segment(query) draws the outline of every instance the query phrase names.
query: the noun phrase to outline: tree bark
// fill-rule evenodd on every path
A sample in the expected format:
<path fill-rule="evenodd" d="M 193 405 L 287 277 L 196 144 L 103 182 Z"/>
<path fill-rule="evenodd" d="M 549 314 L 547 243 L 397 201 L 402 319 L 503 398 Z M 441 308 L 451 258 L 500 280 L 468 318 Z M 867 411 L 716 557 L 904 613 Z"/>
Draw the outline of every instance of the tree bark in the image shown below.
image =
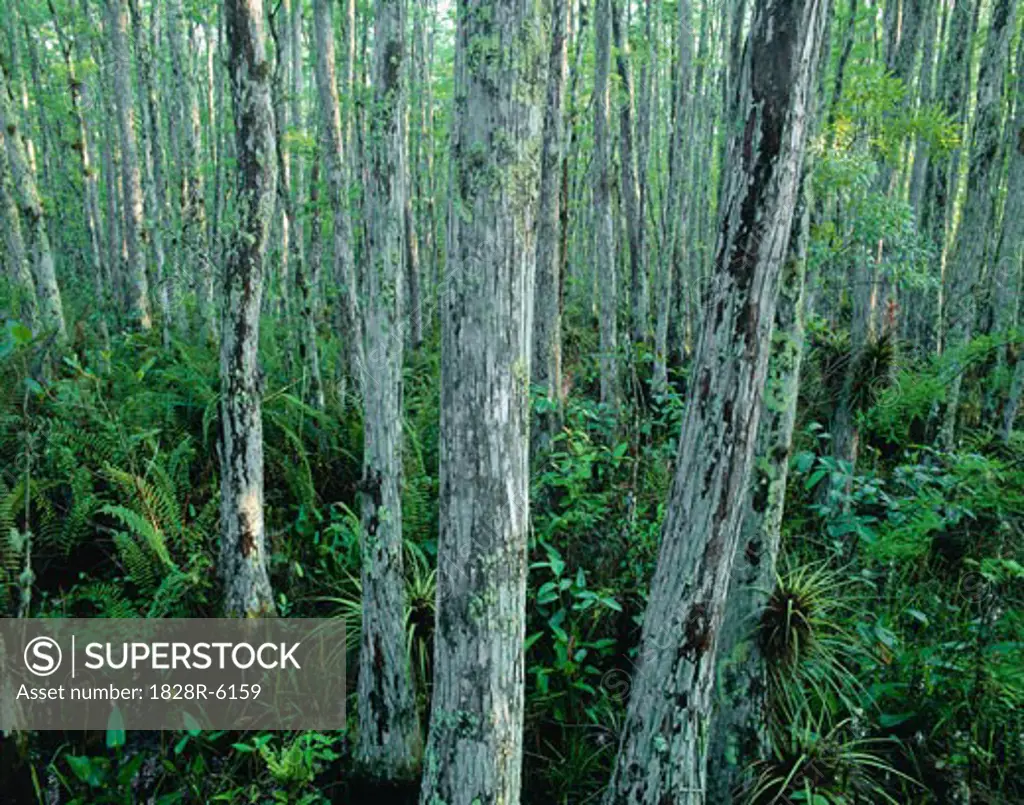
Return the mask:
<path fill-rule="evenodd" d="M 7 75 L 0 69 L 0 123 L 21 222 L 24 226 L 30 251 L 40 324 L 47 331 L 55 334 L 58 341 L 65 341 L 66 333 L 61 293 L 56 278 L 54 257 L 51 249 L 45 213 L 29 157 L 28 144 L 9 100 Z"/>
<path fill-rule="evenodd" d="M 635 343 L 642 343 L 647 340 L 649 328 L 649 299 L 647 266 L 646 229 L 641 213 L 636 136 L 634 85 L 626 17 L 627 0 L 613 0 L 612 20 L 617 70 L 620 79 L 619 94 L 621 199 L 623 204 L 629 248 L 630 280 L 630 297 L 632 316 L 632 338 Z"/>
<path fill-rule="evenodd" d="M 594 118 L 593 195 L 595 222 L 594 249 L 599 297 L 600 369 L 600 401 L 614 409 L 618 401 L 617 322 L 617 263 L 611 201 L 610 81 L 613 0 L 597 0 L 595 15 L 595 74 L 593 96 Z"/>
<path fill-rule="evenodd" d="M 353 380 L 360 382 L 365 365 L 352 241 L 352 226 L 348 206 L 348 188 L 346 179 L 345 148 L 335 70 L 334 30 L 329 0 L 314 0 L 314 23 L 317 44 L 316 77 L 320 101 L 327 178 L 334 219 L 334 281 L 338 284 L 342 337 L 346 345 L 348 370 Z"/>
<path fill-rule="evenodd" d="M 568 0 L 553 0 L 551 12 L 551 36 L 549 53 L 536 245 L 535 312 L 533 333 L 532 382 L 544 389 L 551 412 L 546 414 L 539 431 L 551 435 L 560 428 L 564 398 L 562 392 L 561 312 L 560 297 L 561 275 L 561 240 L 560 223 L 565 84 L 568 66 Z"/>
<path fill-rule="evenodd" d="M 675 479 L 669 500 L 658 563 L 651 587 L 636 670 L 617 760 L 605 799 L 607 805 L 631 803 L 700 805 L 705 802 L 707 752 L 717 643 L 741 525 L 741 502 L 746 499 L 770 348 L 770 335 L 797 194 L 827 12 L 827 0 L 757 0 L 736 88 L 736 110 L 743 124 L 731 139 L 720 219 L 716 266 L 688 390 Z"/>
<path fill-rule="evenodd" d="M 4 129 L 0 127 L 0 216 L 3 222 L 5 251 L 4 264 L 14 288 L 14 302 L 13 313 L 30 329 L 35 329 L 38 313 L 35 286 L 24 240 L 22 234 L 18 207 L 14 197 L 6 149 Z"/>
<path fill-rule="evenodd" d="M 143 199 L 134 118 L 134 96 L 130 76 L 131 54 L 128 46 L 126 24 L 126 0 L 106 0 L 115 93 L 115 104 L 120 134 L 124 233 L 128 258 L 126 270 L 127 297 L 126 302 L 128 316 L 134 325 L 143 330 L 149 330 L 151 326 L 145 244 L 147 239 L 143 210 Z"/>
<path fill-rule="evenodd" d="M 810 212 L 808 171 L 805 166 L 802 192 L 775 314 L 768 373 L 754 453 L 756 460 L 742 515 L 742 522 L 718 648 L 721 693 L 713 726 L 709 768 L 709 800 L 728 805 L 741 787 L 744 769 L 752 762 L 770 757 L 768 671 L 756 637 L 756 628 L 771 591 L 776 586 L 776 566 L 781 543 L 781 531 L 804 348 L 804 291 Z"/>
<path fill-rule="evenodd" d="M 225 0 L 224 9 L 235 120 L 237 172 L 236 217 L 225 266 L 220 364 L 221 380 L 221 542 L 220 571 L 225 587 L 225 611 L 232 616 L 256 617 L 274 613 L 275 608 L 268 575 L 263 500 L 262 383 L 258 362 L 259 321 L 263 287 L 263 263 L 276 189 L 276 167 L 273 123 L 269 82 L 270 68 L 265 53 L 262 0 Z"/>
<path fill-rule="evenodd" d="M 174 76 L 176 103 L 173 130 L 175 134 L 179 168 L 178 199 L 180 214 L 180 237 L 177 255 L 179 270 L 183 271 L 196 295 L 200 320 L 204 328 L 211 330 L 214 311 L 212 266 L 207 258 L 206 223 L 203 180 L 198 166 L 201 153 L 200 120 L 197 82 L 190 69 L 186 45 L 188 30 L 182 0 L 170 0 L 168 7 L 168 22 L 172 71 Z"/>
<path fill-rule="evenodd" d="M 520 801 L 524 694 L 525 593 L 529 496 L 528 452 L 530 348 L 535 249 L 532 237 L 540 173 L 545 27 L 539 4 L 525 0 L 459 0 L 456 38 L 455 109 L 451 148 L 452 197 L 449 221 L 449 286 L 443 298 L 440 465 L 440 525 L 434 685 L 429 737 L 420 798 L 421 805 L 515 804 Z"/>
<path fill-rule="evenodd" d="M 1012 0 L 997 0 L 994 5 L 979 72 L 976 108 L 972 134 L 967 188 L 959 230 L 947 275 L 945 298 L 946 349 L 954 353 L 946 395 L 946 406 L 939 440 L 947 449 L 953 446 L 964 369 L 963 359 L 954 354 L 966 347 L 972 338 L 976 315 L 976 288 L 984 269 L 990 229 L 993 221 L 998 177 L 995 172 L 1001 131 L 1006 69 L 1009 53 L 1010 38 L 1015 28 L 1017 3 Z"/>
<path fill-rule="evenodd" d="M 683 195 L 683 180 L 690 173 L 687 169 L 693 156 L 688 153 L 684 156 L 687 129 L 692 133 L 695 111 L 691 107 L 692 99 L 690 83 L 693 53 L 691 10 L 689 0 L 679 0 L 678 40 L 674 82 L 675 92 L 671 141 L 669 147 L 669 174 L 662 231 L 655 337 L 653 388 L 663 394 L 668 388 L 667 368 L 669 351 L 668 344 L 670 318 L 674 294 L 676 261 L 678 242 L 685 232 L 689 209 L 689 199 Z"/>
<path fill-rule="evenodd" d="M 376 0 L 372 73 L 373 100 L 369 120 L 370 136 L 367 237 L 368 269 L 366 276 L 365 331 L 368 375 L 364 382 L 364 443 L 362 491 L 362 622 L 358 683 L 359 738 L 355 758 L 374 775 L 387 780 L 411 776 L 418 764 L 422 744 L 406 645 L 401 492 L 402 472 L 402 383 L 404 338 L 403 303 L 406 195 L 404 106 L 405 102 L 406 0 Z"/>

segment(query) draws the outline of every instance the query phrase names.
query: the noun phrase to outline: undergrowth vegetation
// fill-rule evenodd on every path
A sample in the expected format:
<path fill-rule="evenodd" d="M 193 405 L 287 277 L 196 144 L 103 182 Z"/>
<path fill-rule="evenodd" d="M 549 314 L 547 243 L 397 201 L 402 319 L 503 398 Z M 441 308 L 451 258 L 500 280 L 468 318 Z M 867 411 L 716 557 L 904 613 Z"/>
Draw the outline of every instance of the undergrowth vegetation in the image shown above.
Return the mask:
<path fill-rule="evenodd" d="M 830 457 L 820 384 L 806 382 L 787 498 L 783 560 L 756 635 L 769 662 L 774 756 L 754 768 L 746 798 L 753 803 L 1011 803 L 1024 797 L 1024 442 L 1017 433 L 1006 445 L 976 428 L 955 453 L 930 447 L 931 409 L 941 400 L 940 365 L 889 367 L 896 375 L 857 407 L 864 452 L 856 475 Z M 83 336 L 61 357 L 9 323 L 0 352 L 0 594 L 5 614 L 44 617 L 200 617 L 217 615 L 218 415 L 214 348 L 176 341 L 168 352 L 153 337 L 127 336 L 106 344 Z M 527 651 L 526 777 L 530 802 L 596 802 L 609 772 L 634 663 L 682 411 L 677 387 L 661 397 L 636 398 L 627 433 L 585 395 L 569 397 L 564 427 L 534 464 Z M 4 742 L 4 774 L 29 799 L 59 788 L 79 802 L 132 802 L 141 789 L 156 802 L 350 802 L 349 735 L 192 733 L 38 734 Z M 272 546 L 271 578 L 282 616 L 346 616 L 352 651 L 356 650 L 360 607 L 358 518 L 354 512 L 362 442 L 358 408 L 332 394 L 323 413 L 302 404 L 281 355 L 268 346 L 264 390 L 268 530 Z M 424 718 L 429 699 L 436 582 L 438 390 L 425 348 L 408 370 L 405 399 L 405 524 L 408 594 L 408 647 Z M 808 373 L 827 371 L 834 353 L 812 353 Z"/>

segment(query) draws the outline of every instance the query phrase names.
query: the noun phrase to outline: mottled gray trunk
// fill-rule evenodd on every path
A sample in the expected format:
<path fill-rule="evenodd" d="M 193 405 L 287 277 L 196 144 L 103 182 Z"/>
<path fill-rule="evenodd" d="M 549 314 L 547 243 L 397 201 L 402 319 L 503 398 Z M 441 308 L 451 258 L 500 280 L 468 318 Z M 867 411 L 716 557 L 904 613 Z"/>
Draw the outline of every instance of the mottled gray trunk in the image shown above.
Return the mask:
<path fill-rule="evenodd" d="M 145 244 L 147 237 L 143 209 L 143 199 L 134 118 L 134 95 L 130 76 L 131 58 L 126 27 L 126 0 L 106 0 L 108 25 L 115 91 L 115 104 L 120 138 L 124 233 L 127 252 L 126 281 L 126 305 L 128 317 L 134 325 L 143 330 L 150 330 L 151 324 Z"/>
<path fill-rule="evenodd" d="M 660 254 L 656 300 L 656 316 L 653 385 L 655 392 L 667 391 L 668 336 L 674 293 L 677 246 L 681 235 L 685 231 L 689 208 L 688 198 L 683 195 L 683 180 L 688 177 L 692 157 L 686 147 L 686 133 L 693 132 L 696 116 L 691 104 L 690 80 L 693 52 L 691 10 L 689 0 L 679 0 L 679 10 L 677 56 L 674 74 L 674 90 L 672 134 L 669 147 L 668 182 L 662 227 L 662 245 Z"/>
<path fill-rule="evenodd" d="M 619 77 L 620 166 L 620 189 L 629 247 L 631 316 L 633 342 L 640 343 L 647 341 L 649 329 L 649 300 L 647 266 L 646 229 L 641 213 L 636 136 L 634 86 L 626 14 L 627 0 L 614 0 L 612 18 L 617 70 Z"/>
<path fill-rule="evenodd" d="M 338 287 L 342 335 L 347 353 L 347 366 L 350 376 L 360 382 L 365 365 L 352 241 L 352 226 L 348 205 L 348 187 L 345 154 L 346 144 L 343 134 L 335 70 L 334 30 L 329 0 L 314 0 L 314 24 L 316 35 L 316 75 L 322 119 L 322 136 L 328 185 L 334 220 L 334 271 L 332 279 Z"/>
<path fill-rule="evenodd" d="M 1024 356 L 1018 356 L 1008 399 L 1003 412 L 1003 419 L 1000 434 L 1001 438 L 1004 443 L 1009 441 L 1024 395 Z"/>
<path fill-rule="evenodd" d="M 611 201 L 612 181 L 610 117 L 610 75 L 613 7 L 612 0 L 596 0 L 595 23 L 595 74 L 593 95 L 594 117 L 594 151 L 592 169 L 594 217 L 594 258 L 599 297 L 600 373 L 600 401 L 613 408 L 617 407 L 618 387 L 617 343 L 618 339 L 617 316 L 617 261 Z"/>
<path fill-rule="evenodd" d="M 22 227 L 31 256 L 31 263 L 39 313 L 39 323 L 46 331 L 54 333 L 60 342 L 66 338 L 61 294 L 56 277 L 54 259 L 50 244 L 45 213 L 28 153 L 28 144 L 9 101 L 7 75 L 0 69 L 0 124 Z"/>
<path fill-rule="evenodd" d="M 402 474 L 403 281 L 405 210 L 405 133 L 404 129 L 406 0 L 376 0 L 372 73 L 373 100 L 369 117 L 369 163 L 366 294 L 364 330 L 368 360 L 364 382 L 364 445 L 362 491 L 362 621 L 358 682 L 359 733 L 355 751 L 357 761 L 378 778 L 391 779 L 408 777 L 417 769 L 422 743 L 406 644 L 401 492 Z"/>
<path fill-rule="evenodd" d="M 22 234 L 19 211 L 14 196 L 6 149 L 4 129 L 0 128 L 0 220 L 3 224 L 5 252 L 3 262 L 14 290 L 13 313 L 26 325 L 31 328 L 35 327 L 38 314 L 35 287 L 28 255 Z"/>
<path fill-rule="evenodd" d="M 979 72 L 976 107 L 970 146 L 970 160 L 966 192 L 959 231 L 946 275 L 944 317 L 946 332 L 944 348 L 954 353 L 965 348 L 972 338 L 976 315 L 976 287 L 985 267 L 990 230 L 994 217 L 996 191 L 998 184 L 997 165 L 1002 119 L 1006 70 L 1011 35 L 1015 29 L 1017 4 L 1014 0 L 995 0 Z M 964 368 L 963 358 L 954 356 L 946 392 L 946 408 L 939 438 L 946 448 L 953 446 Z"/>
<path fill-rule="evenodd" d="M 405 274 L 403 279 L 405 283 L 408 296 L 407 305 L 408 340 L 411 347 L 417 350 L 423 343 L 423 309 L 421 291 L 421 267 L 418 238 L 417 215 L 412 202 L 413 168 L 413 156 L 410 150 L 408 103 L 402 113 L 402 139 L 405 157 L 404 164 L 403 220 L 405 260 Z M 405 63 L 410 61 L 407 57 Z"/>
<path fill-rule="evenodd" d="M 76 153 L 80 165 L 83 191 L 83 216 L 89 241 L 90 266 L 96 302 L 100 302 L 104 296 L 103 274 L 99 228 L 100 224 L 96 171 L 92 168 L 88 134 L 85 119 L 85 108 L 87 104 L 87 85 L 77 77 L 74 43 L 66 35 L 52 1 L 47 0 L 67 72 L 67 81 L 71 102 L 71 114 L 75 137 L 71 147 Z"/>
<path fill-rule="evenodd" d="M 717 644 L 741 526 L 742 503 L 747 497 L 770 348 L 770 336 L 795 207 L 827 13 L 827 0 L 757 0 L 736 88 L 736 109 L 744 123 L 731 140 L 720 217 L 716 262 L 688 390 L 675 478 L 668 504 L 660 553 L 645 616 L 640 651 L 615 769 L 604 801 L 609 805 L 674 803 L 700 805 L 706 801 L 706 765 Z"/>
<path fill-rule="evenodd" d="M 144 202 L 147 218 L 154 223 L 150 240 L 156 265 L 157 303 L 160 310 L 162 339 L 165 347 L 170 345 L 172 311 L 172 290 L 168 278 L 162 232 L 167 219 L 163 172 L 163 153 L 160 135 L 159 112 L 153 75 L 153 57 L 159 37 L 157 5 L 151 7 L 151 39 L 148 47 L 144 45 L 145 39 L 138 0 L 129 0 L 137 51 L 137 81 L 146 101 L 141 105 L 142 117 L 142 138 L 144 173 Z"/>
<path fill-rule="evenodd" d="M 992 278 L 989 284 L 988 302 L 991 307 L 991 331 L 1006 335 L 1018 322 L 1021 267 L 1024 256 L 1024 37 L 1020 38 L 1016 58 L 1016 79 L 1013 115 L 1007 123 L 1007 130 L 1003 137 L 1008 157 L 1008 174 L 1001 235 L 995 263 L 991 270 Z M 999 354 L 1000 366 L 1006 365 L 1006 351 L 1004 347 Z"/>
<path fill-rule="evenodd" d="M 449 286 L 442 302 L 442 328 L 440 526 L 434 684 L 429 739 L 424 766 L 420 805 L 513 805 L 520 801 L 524 694 L 525 585 L 527 568 L 529 379 L 535 247 L 532 237 L 540 173 L 546 18 L 531 0 L 460 0 L 456 35 L 455 108 L 451 148 L 453 197 L 449 222 Z"/>
<path fill-rule="evenodd" d="M 768 671 L 755 634 L 762 612 L 775 583 L 788 474 L 797 407 L 804 342 L 804 284 L 809 227 L 808 179 L 805 168 L 804 189 L 791 235 L 790 253 L 785 265 L 774 322 L 769 365 L 755 447 L 755 463 L 742 515 L 742 522 L 718 648 L 720 685 L 717 711 L 711 731 L 712 742 L 709 757 L 709 800 L 717 805 L 728 805 L 742 785 L 744 769 L 755 761 L 770 757 Z"/>
<path fill-rule="evenodd" d="M 553 0 L 551 8 L 551 34 L 548 65 L 536 248 L 535 303 L 532 350 L 532 383 L 543 388 L 548 402 L 554 408 L 545 418 L 539 433 L 550 434 L 560 428 L 562 407 L 564 402 L 562 391 L 561 310 L 560 298 L 561 278 L 561 236 L 560 225 L 565 85 L 568 67 L 568 0 Z"/>
<path fill-rule="evenodd" d="M 973 36 L 975 0 L 953 0 L 946 49 L 939 72 L 938 86 L 942 94 L 943 111 L 962 124 L 966 119 L 968 106 L 966 99 L 969 81 L 971 58 L 970 44 Z M 922 215 L 921 228 L 933 246 L 940 262 L 945 251 L 947 224 L 958 178 L 954 159 L 931 159 L 926 184 L 926 199 Z"/>
<path fill-rule="evenodd" d="M 259 319 L 263 287 L 263 261 L 276 190 L 275 147 L 269 82 L 270 68 L 265 54 L 262 0 L 224 0 L 224 11 L 235 119 L 237 172 L 235 216 L 225 262 L 220 355 L 221 391 L 221 536 L 220 571 L 225 587 L 225 611 L 232 616 L 257 617 L 275 612 L 267 568 L 268 562 L 263 503 L 262 383 L 258 366 Z"/>
<path fill-rule="evenodd" d="M 208 257 L 203 179 L 199 169 L 201 150 L 200 120 L 197 82 L 189 65 L 189 52 L 186 48 L 190 24 L 185 18 L 182 0 L 170 0 L 168 7 L 168 23 L 172 69 L 175 87 L 175 110 L 173 130 L 178 158 L 179 184 L 180 237 L 177 252 L 178 269 L 183 273 L 196 296 L 200 320 L 204 328 L 211 332 L 214 314 L 213 295 L 213 267 Z"/>

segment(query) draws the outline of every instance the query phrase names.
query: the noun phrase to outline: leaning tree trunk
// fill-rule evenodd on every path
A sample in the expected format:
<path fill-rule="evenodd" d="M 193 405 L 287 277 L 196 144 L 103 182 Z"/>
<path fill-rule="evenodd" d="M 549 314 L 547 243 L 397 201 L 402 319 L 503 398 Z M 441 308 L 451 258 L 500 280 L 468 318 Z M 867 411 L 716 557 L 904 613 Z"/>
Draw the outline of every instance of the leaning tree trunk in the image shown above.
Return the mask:
<path fill-rule="evenodd" d="M 804 287 L 809 227 L 808 172 L 805 168 L 798 220 L 793 224 L 789 257 L 784 268 L 779 299 L 776 308 L 768 373 L 754 453 L 756 461 L 742 513 L 742 523 L 719 641 L 720 699 L 712 729 L 709 771 L 709 801 L 728 805 L 741 785 L 744 767 L 770 756 L 768 669 L 756 638 L 757 624 L 776 582 L 776 569 L 781 540 L 781 531 L 804 348 Z"/>
<path fill-rule="evenodd" d="M 687 397 L 676 474 L 668 505 L 660 552 L 644 622 L 640 653 L 617 759 L 605 801 L 608 805 L 677 803 L 696 805 L 705 802 L 706 764 L 717 643 L 741 525 L 742 501 L 746 499 L 770 348 L 770 337 L 784 260 L 787 253 L 829 0 L 756 0 L 750 34 L 736 82 L 735 112 L 744 123 L 731 139 L 720 219 L 716 264 Z"/>
<path fill-rule="evenodd" d="M 610 80 L 612 17 L 612 0 L 598 0 L 595 15 L 595 75 L 593 95 L 594 118 L 593 197 L 595 223 L 594 252 L 599 290 L 600 375 L 600 402 L 615 408 L 618 399 L 617 335 L 617 278 L 614 227 L 611 204 L 612 177 L 611 169 L 610 98 Z"/>
<path fill-rule="evenodd" d="M 275 148 L 269 82 L 270 66 L 265 55 L 262 0 L 225 0 L 224 8 L 235 119 L 237 175 L 236 214 L 225 264 L 220 357 L 221 389 L 221 540 L 220 571 L 225 587 L 225 609 L 230 616 L 255 617 L 273 613 L 275 609 L 268 575 L 263 503 L 263 452 L 261 406 L 262 387 L 258 365 L 259 320 L 263 286 L 263 261 L 276 190 Z"/>
<path fill-rule="evenodd" d="M 143 330 L 151 329 L 145 243 L 146 238 L 141 181 L 134 121 L 134 98 L 130 76 L 131 57 L 126 28 L 126 0 L 107 0 L 107 10 L 115 92 L 115 104 L 120 134 L 124 231 L 128 258 L 126 275 L 127 299 L 127 312 L 133 324 Z"/>
<path fill-rule="evenodd" d="M 984 269 L 990 228 L 994 217 L 996 190 L 999 183 L 997 160 L 1002 119 L 1006 66 L 1008 60 L 1010 39 L 1015 27 L 1017 3 L 1013 0 L 997 0 L 993 9 L 979 72 L 975 118 L 973 126 L 967 187 L 959 231 L 947 275 L 945 298 L 945 349 L 952 353 L 951 374 L 947 383 L 946 408 L 939 440 L 948 449 L 953 445 L 964 370 L 963 352 L 972 338 L 976 314 L 976 287 Z"/>
<path fill-rule="evenodd" d="M 456 35 L 455 110 L 451 144 L 452 200 L 449 222 L 449 286 L 442 302 L 442 339 L 439 568 L 433 699 L 420 805 L 520 802 L 524 700 L 525 591 L 527 558 L 530 337 L 535 250 L 532 236 L 540 174 L 542 84 L 546 20 L 533 0 L 460 0 Z"/>
<path fill-rule="evenodd" d="M 40 324 L 46 330 L 55 334 L 60 342 L 66 338 L 61 294 L 56 277 L 54 259 L 49 240 L 45 211 L 39 194 L 25 139 L 9 102 L 7 75 L 0 68 L 0 123 L 21 222 L 27 235 L 28 247 L 30 251 Z"/>
<path fill-rule="evenodd" d="M 545 434 L 553 433 L 560 427 L 563 399 L 562 388 L 560 277 L 561 261 L 560 255 L 561 239 L 559 219 L 561 205 L 562 155 L 564 124 L 564 95 L 568 64 L 568 0 L 554 0 L 552 5 L 551 34 L 548 69 L 537 229 L 535 289 L 535 314 L 533 330 L 532 382 L 543 388 L 550 411 L 544 416 L 541 430 Z"/>
<path fill-rule="evenodd" d="M 364 448 L 362 490 L 362 623 L 358 681 L 359 736 L 355 758 L 376 777 L 389 780 L 411 776 L 418 764 L 421 745 L 415 697 L 406 648 L 401 491 L 402 468 L 403 274 L 405 209 L 404 110 L 406 0 L 376 0 L 372 73 L 373 96 L 370 117 L 367 246 L 369 265 L 366 275 L 365 348 L 370 362 L 364 384 Z"/>
<path fill-rule="evenodd" d="M 316 81 L 319 91 L 326 170 L 334 221 L 334 274 L 332 279 L 339 287 L 342 337 L 346 345 L 349 373 L 355 382 L 361 381 L 365 363 L 359 313 L 359 304 L 352 244 L 352 227 L 348 206 L 348 188 L 346 180 L 345 152 L 346 144 L 341 123 L 341 116 L 335 71 L 334 31 L 329 0 L 314 0 L 314 24 L 316 35 Z"/>

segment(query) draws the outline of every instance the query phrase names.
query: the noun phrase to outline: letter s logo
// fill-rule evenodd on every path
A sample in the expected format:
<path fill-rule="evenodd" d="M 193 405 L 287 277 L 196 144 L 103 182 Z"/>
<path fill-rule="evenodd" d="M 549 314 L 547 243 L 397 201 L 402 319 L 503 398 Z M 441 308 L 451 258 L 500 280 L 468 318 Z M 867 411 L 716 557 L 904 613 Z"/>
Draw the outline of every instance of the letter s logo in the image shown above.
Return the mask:
<path fill-rule="evenodd" d="M 27 669 L 37 676 L 43 677 L 48 676 L 58 670 L 62 661 L 62 652 L 60 646 L 53 638 L 43 636 L 35 638 L 28 643 L 24 651 L 24 659 Z"/>

